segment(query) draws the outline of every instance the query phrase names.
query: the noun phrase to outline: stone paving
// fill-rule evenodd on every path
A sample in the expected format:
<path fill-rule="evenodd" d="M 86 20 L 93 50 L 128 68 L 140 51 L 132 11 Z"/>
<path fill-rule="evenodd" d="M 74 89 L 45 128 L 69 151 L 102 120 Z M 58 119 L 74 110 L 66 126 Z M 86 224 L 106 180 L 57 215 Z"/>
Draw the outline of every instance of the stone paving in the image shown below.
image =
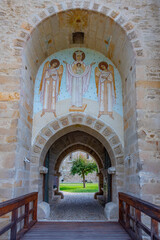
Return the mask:
<path fill-rule="evenodd" d="M 51 206 L 51 211 L 50 220 L 76 220 L 97 221 L 95 220 L 102 221 L 106 221 L 106 219 L 104 215 L 104 209 L 97 200 L 94 199 L 94 194 L 92 193 L 73 193 L 63 192 L 64 194 L 64 199 L 61 200 L 56 202 L 56 200 Z"/>

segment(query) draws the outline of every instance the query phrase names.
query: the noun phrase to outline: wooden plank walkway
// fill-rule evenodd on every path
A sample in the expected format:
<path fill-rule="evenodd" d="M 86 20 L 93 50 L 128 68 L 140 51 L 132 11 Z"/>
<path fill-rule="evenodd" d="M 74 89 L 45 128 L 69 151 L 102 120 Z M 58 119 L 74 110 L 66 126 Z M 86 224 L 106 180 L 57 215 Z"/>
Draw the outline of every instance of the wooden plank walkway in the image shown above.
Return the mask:
<path fill-rule="evenodd" d="M 37 222 L 32 228 L 32 229 L 23 236 L 22 240 L 42 240 L 40 239 L 47 240 L 100 240 L 131 240 L 131 239 L 124 229 L 123 229 L 119 223 L 101 222 Z"/>

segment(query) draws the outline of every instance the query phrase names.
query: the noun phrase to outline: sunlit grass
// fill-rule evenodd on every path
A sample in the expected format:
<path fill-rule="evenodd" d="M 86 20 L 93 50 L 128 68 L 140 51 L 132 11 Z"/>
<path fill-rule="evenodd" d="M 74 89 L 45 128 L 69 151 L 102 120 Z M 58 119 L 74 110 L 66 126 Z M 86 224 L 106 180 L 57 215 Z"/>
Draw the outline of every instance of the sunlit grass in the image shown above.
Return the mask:
<path fill-rule="evenodd" d="M 61 183 L 60 186 L 60 191 L 70 192 L 74 192 L 72 193 L 76 192 L 79 193 L 77 192 L 82 193 L 89 192 L 91 193 L 98 192 L 98 183 L 86 183 L 86 188 L 83 188 L 83 183 Z"/>

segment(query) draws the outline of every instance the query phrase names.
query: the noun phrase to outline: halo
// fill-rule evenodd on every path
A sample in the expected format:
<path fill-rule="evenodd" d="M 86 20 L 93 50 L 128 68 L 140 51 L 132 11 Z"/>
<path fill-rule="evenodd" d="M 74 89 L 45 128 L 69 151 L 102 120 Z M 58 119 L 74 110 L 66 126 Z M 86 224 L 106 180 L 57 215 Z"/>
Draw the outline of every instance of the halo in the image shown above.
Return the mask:
<path fill-rule="evenodd" d="M 73 58 L 76 62 L 76 58 L 77 54 L 81 54 L 82 56 L 82 60 L 81 60 L 82 62 L 85 58 L 85 53 L 83 51 L 79 50 L 78 50 L 73 53 Z"/>
<path fill-rule="evenodd" d="M 60 64 L 59 60 L 55 59 L 52 59 L 50 62 L 50 66 L 52 66 L 54 62 L 55 64 L 56 62 L 56 67 L 55 68 L 59 67 Z"/>
<path fill-rule="evenodd" d="M 108 63 L 103 61 L 99 63 L 98 67 L 102 70 L 104 70 L 100 67 L 103 65 L 107 67 L 105 68 L 108 68 Z"/>

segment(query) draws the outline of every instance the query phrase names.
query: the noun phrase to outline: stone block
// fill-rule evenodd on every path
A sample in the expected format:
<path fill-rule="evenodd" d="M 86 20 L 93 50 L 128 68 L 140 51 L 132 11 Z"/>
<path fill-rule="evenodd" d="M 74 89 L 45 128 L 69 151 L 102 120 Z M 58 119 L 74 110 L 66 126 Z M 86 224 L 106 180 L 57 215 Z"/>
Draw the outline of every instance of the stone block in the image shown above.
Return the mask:
<path fill-rule="evenodd" d="M 5 154 L 5 155 L 4 157 L 4 153 L 1 158 L 3 159 L 1 164 L 1 168 L 2 167 L 6 169 L 13 168 L 15 165 L 15 154 L 16 153 L 13 152 L 9 153 Z"/>
<path fill-rule="evenodd" d="M 42 174 L 47 174 L 48 172 L 48 168 L 47 168 L 43 166 L 42 165 L 39 169 L 39 172 Z"/>
<path fill-rule="evenodd" d="M 43 219 L 47 219 L 50 215 L 50 205 L 49 204 L 45 202 L 42 202 L 38 204 L 38 210 L 37 214 L 38 220 Z"/>
<path fill-rule="evenodd" d="M 105 217 L 106 217 L 108 221 L 117 221 L 118 219 L 118 207 L 115 203 L 111 202 L 110 202 L 106 204 L 104 209 Z"/>
<path fill-rule="evenodd" d="M 51 125 L 51 126 L 55 131 L 59 129 L 60 127 L 58 121 L 54 121 Z"/>
<path fill-rule="evenodd" d="M 61 122 L 63 126 L 67 126 L 69 123 L 69 121 L 67 117 L 64 117 L 60 119 Z"/>
<path fill-rule="evenodd" d="M 108 174 L 115 174 L 116 172 L 116 171 L 115 167 L 111 167 L 109 168 L 108 169 Z"/>
<path fill-rule="evenodd" d="M 17 92 L 12 92 L 10 93 L 6 92 L 0 92 L 0 101 L 18 101 L 20 98 L 20 94 Z"/>

